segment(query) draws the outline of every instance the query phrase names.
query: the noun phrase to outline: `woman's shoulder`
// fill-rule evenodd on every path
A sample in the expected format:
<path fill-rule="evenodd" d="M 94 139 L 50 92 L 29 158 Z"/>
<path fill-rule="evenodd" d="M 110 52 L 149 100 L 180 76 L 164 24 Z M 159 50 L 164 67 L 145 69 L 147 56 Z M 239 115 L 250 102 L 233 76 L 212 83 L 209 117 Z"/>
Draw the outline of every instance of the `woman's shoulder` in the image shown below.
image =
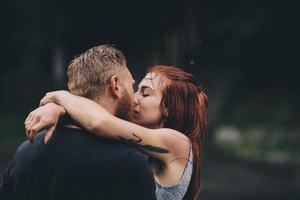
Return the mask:
<path fill-rule="evenodd" d="M 176 130 L 168 128 L 160 128 L 162 129 L 157 129 L 157 132 L 159 132 L 160 137 L 168 146 L 173 147 L 176 149 L 184 149 L 188 151 L 188 153 L 191 145 L 190 140 L 187 136 L 180 132 Z"/>
<path fill-rule="evenodd" d="M 178 158 L 179 157 L 184 158 L 188 158 L 190 151 L 191 145 L 190 141 L 188 137 L 182 133 L 176 130 L 168 128 L 160 128 L 162 129 L 157 129 L 155 135 L 159 135 L 160 139 L 168 151 L 168 155 L 166 155 L 162 161 L 166 164 L 173 160 Z"/>

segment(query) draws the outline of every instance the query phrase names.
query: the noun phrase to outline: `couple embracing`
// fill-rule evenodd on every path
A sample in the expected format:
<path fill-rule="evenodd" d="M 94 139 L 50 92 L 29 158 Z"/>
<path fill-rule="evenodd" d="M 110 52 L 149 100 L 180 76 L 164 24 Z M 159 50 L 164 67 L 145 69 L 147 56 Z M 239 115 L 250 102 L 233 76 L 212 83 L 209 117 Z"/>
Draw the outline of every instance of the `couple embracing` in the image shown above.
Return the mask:
<path fill-rule="evenodd" d="M 40 107 L 30 113 L 25 122 L 26 133 L 28 140 L 19 146 L 15 156 L 10 162 L 6 169 L 1 183 L 0 194 L 1 199 L 44 200 L 70 199 L 74 200 L 93 199 L 126 199 L 193 200 L 198 198 L 200 190 L 200 156 L 201 144 L 205 137 L 207 125 L 206 110 L 207 98 L 204 92 L 197 87 L 192 75 L 176 67 L 159 65 L 149 68 L 145 77 L 138 85 L 138 91 L 134 93 L 133 86 L 135 82 L 127 66 L 125 57 L 121 51 L 110 45 L 101 45 L 90 49 L 73 59 L 68 68 L 68 85 L 69 91 L 56 91 L 48 93 L 41 101 Z"/>

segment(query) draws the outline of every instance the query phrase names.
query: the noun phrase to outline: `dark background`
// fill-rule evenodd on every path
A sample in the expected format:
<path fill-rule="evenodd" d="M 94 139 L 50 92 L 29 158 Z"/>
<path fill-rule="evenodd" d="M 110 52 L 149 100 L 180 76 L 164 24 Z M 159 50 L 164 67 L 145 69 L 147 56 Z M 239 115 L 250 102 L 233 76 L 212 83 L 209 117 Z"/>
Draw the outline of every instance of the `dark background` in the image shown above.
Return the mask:
<path fill-rule="evenodd" d="M 229 199 L 300 199 L 300 119 L 298 103 L 300 99 L 298 74 L 300 34 L 299 22 L 300 1 L 266 1 L 262 0 L 242 1 L 233 0 L 163 1 L 127 1 L 115 0 L 111 1 L 31 0 L 12 0 L 1 5 L 1 58 L 0 89 L 1 93 L 0 136 L 0 176 L 17 146 L 25 139 L 23 123 L 28 113 L 38 105 L 39 101 L 47 91 L 66 88 L 66 71 L 68 63 L 73 57 L 94 46 L 105 43 L 116 44 L 127 56 L 129 68 L 137 81 L 141 80 L 147 68 L 155 64 L 177 65 L 194 74 L 198 82 L 203 84 L 209 99 L 209 130 L 207 139 L 203 149 L 202 176 L 202 200 Z"/>

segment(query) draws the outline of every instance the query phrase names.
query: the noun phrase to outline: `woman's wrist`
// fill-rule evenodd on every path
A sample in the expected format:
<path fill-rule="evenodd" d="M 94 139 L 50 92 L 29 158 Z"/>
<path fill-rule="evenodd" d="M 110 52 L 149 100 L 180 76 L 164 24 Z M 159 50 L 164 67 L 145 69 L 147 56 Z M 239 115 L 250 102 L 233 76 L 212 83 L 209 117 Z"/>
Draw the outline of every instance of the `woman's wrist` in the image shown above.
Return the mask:
<path fill-rule="evenodd" d="M 65 115 L 66 114 L 66 110 L 61 106 L 56 104 L 58 106 L 59 110 L 59 115 L 60 117 Z"/>
<path fill-rule="evenodd" d="M 51 103 L 46 104 L 50 106 L 51 106 L 53 110 L 55 110 L 57 113 L 59 117 L 60 117 L 66 114 L 66 110 L 61 106 L 55 103 L 51 102 Z"/>
<path fill-rule="evenodd" d="M 68 96 L 73 94 L 69 93 L 71 92 L 66 91 L 62 90 L 64 91 L 59 91 L 61 92 L 57 93 L 54 95 L 52 100 L 54 101 L 52 102 L 62 107 L 64 107 L 63 105 L 64 102 L 67 102 Z M 64 108 L 62 109 L 66 110 Z"/>

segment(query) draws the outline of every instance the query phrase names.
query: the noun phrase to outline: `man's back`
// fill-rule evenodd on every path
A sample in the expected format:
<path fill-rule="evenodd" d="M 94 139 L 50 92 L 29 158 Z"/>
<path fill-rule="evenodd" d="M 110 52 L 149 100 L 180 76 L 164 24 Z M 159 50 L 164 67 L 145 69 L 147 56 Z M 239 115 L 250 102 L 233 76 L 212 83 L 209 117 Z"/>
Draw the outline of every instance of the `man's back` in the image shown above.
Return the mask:
<path fill-rule="evenodd" d="M 155 187 L 152 174 L 150 168 L 144 155 L 136 149 L 118 141 L 108 140 L 99 138 L 81 129 L 59 128 L 52 139 L 47 144 L 43 144 L 43 137 L 44 133 L 40 133 L 33 144 L 26 142 L 20 146 L 14 158 L 7 168 L 3 178 L 2 195 L 8 199 L 36 200 L 40 199 L 47 200 L 70 199 L 74 200 L 78 199 L 155 199 Z"/>

